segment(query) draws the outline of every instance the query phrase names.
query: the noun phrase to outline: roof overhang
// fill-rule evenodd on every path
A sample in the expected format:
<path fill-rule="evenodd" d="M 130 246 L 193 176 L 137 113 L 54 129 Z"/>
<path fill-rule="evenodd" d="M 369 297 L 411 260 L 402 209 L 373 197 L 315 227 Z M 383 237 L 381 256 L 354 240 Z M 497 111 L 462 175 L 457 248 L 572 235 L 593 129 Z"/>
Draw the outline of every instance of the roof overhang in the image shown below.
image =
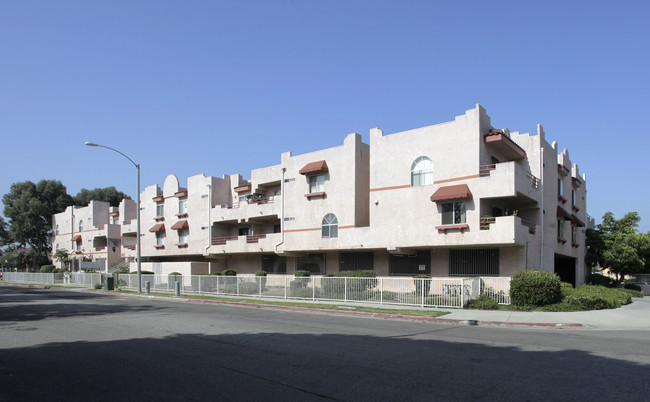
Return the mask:
<path fill-rule="evenodd" d="M 309 163 L 300 169 L 299 173 L 303 175 L 311 175 L 320 174 L 328 172 L 328 168 L 327 164 L 325 160 Z"/>

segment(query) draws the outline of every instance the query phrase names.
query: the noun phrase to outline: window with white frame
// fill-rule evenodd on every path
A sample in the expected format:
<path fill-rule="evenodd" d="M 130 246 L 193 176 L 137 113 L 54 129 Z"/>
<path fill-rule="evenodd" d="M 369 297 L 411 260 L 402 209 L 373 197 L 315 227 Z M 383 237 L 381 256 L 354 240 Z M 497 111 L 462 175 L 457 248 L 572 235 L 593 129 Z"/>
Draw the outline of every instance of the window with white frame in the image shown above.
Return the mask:
<path fill-rule="evenodd" d="M 156 245 L 159 246 L 164 246 L 165 232 L 161 231 L 159 231 L 155 233 L 156 239 Z"/>
<path fill-rule="evenodd" d="M 338 222 L 337 217 L 333 214 L 329 213 L 323 218 L 322 223 L 322 238 L 338 238 Z"/>
<path fill-rule="evenodd" d="M 179 229 L 178 232 L 179 244 L 183 244 L 187 243 L 188 236 L 189 234 L 189 230 L 187 229 Z"/>
<path fill-rule="evenodd" d="M 433 184 L 433 165 L 432 160 L 425 156 L 421 156 L 414 161 L 411 167 L 411 187 L 420 186 Z"/>
<path fill-rule="evenodd" d="M 315 175 L 309 176 L 309 193 L 315 193 L 324 192 L 324 186 L 325 176 L 326 175 L 323 174 L 319 175 Z"/>
<path fill-rule="evenodd" d="M 179 205 L 178 214 L 183 214 L 187 213 L 187 199 L 179 199 Z"/>
<path fill-rule="evenodd" d="M 558 178 L 558 196 L 563 196 L 564 194 L 564 187 L 562 178 Z"/>
<path fill-rule="evenodd" d="M 444 203 L 441 205 L 442 213 L 442 224 L 445 225 L 462 224 L 466 223 L 466 203 L 463 201 L 456 202 Z"/>
<path fill-rule="evenodd" d="M 158 203 L 156 206 L 156 216 L 159 217 L 163 217 L 164 215 L 164 203 Z"/>
<path fill-rule="evenodd" d="M 577 200 L 577 195 L 575 190 L 572 190 L 572 206 L 576 206 Z"/>
<path fill-rule="evenodd" d="M 83 221 L 81 220 L 79 220 L 78 227 L 78 232 L 83 232 Z"/>
<path fill-rule="evenodd" d="M 571 228 L 571 240 L 573 244 L 577 244 L 577 227 L 576 225 L 572 225 Z"/>

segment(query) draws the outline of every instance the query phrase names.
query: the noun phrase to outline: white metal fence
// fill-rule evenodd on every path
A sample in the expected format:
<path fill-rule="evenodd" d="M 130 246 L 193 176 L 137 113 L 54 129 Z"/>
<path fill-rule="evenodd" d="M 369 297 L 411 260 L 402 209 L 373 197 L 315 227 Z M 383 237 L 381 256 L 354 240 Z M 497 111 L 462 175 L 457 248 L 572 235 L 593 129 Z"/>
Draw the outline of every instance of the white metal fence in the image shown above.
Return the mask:
<path fill-rule="evenodd" d="M 231 276 L 209 275 L 160 275 L 142 274 L 142 288 L 149 281 L 151 292 L 173 293 L 178 281 L 181 293 L 190 294 L 220 295 L 332 301 L 409 305 L 415 306 L 461 308 L 470 300 L 486 294 L 500 304 L 510 304 L 510 277 L 452 278 L 360 278 L 338 277 L 296 277 L 288 275 L 274 275 L 263 277 L 249 275 Z M 11 272 L 3 272 L 3 280 L 8 281 L 26 283 L 53 284 L 63 284 L 91 286 L 102 282 L 102 275 L 95 273 L 71 273 L 67 277 L 63 274 Z M 137 274 L 114 274 L 116 287 L 124 289 L 136 290 L 138 286 Z"/>

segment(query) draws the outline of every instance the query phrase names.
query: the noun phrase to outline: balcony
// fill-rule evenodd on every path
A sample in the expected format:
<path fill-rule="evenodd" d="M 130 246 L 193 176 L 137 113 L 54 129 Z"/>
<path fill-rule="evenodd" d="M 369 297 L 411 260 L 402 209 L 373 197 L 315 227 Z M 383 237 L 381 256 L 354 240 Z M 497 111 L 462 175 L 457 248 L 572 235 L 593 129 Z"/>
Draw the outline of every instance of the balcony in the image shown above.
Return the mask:
<path fill-rule="evenodd" d="M 501 155 L 505 156 L 510 161 L 522 160 L 526 156 L 526 152 L 510 138 L 504 134 L 501 130 L 491 130 L 489 134 L 484 137 L 485 144 L 489 149 L 493 149 Z"/>
<path fill-rule="evenodd" d="M 211 242 L 211 246 L 207 251 L 212 254 L 236 253 L 274 252 L 274 245 L 280 241 L 281 237 L 281 233 L 258 233 L 260 234 L 235 236 L 217 236 L 212 238 Z"/>
<path fill-rule="evenodd" d="M 213 222 L 236 220 L 238 221 L 247 220 L 250 218 L 256 218 L 268 216 L 279 215 L 280 203 L 279 197 L 272 196 L 270 197 L 258 197 L 245 201 L 241 201 L 225 204 L 215 206 L 212 210 Z"/>
<path fill-rule="evenodd" d="M 540 194 L 539 187 L 540 183 L 538 178 L 526 170 L 520 165 L 514 162 L 504 162 L 506 163 L 490 164 L 480 166 L 479 171 L 480 180 L 478 182 L 481 191 L 476 192 L 480 198 L 491 198 L 514 197 L 520 198 L 520 204 L 535 204 L 539 202 Z"/>

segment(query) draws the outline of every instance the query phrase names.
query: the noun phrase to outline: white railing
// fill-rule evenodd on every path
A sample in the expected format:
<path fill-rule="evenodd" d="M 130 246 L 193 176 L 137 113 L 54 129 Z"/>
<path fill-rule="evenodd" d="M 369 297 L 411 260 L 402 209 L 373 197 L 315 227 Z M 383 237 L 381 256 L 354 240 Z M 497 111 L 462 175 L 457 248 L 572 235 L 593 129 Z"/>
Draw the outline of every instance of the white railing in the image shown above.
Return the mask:
<path fill-rule="evenodd" d="M 102 278 L 101 274 L 95 273 L 71 273 L 67 274 L 61 273 L 36 273 L 14 272 L 2 272 L 3 281 L 23 283 L 44 284 L 65 284 L 85 286 L 92 286 L 98 283 L 102 283 Z"/>
<path fill-rule="evenodd" d="M 36 273 L 14 272 L 3 272 L 2 277 L 4 281 L 24 283 L 52 284 L 56 283 L 55 282 L 54 273 Z"/>
<path fill-rule="evenodd" d="M 510 304 L 510 277 L 480 277 L 480 295 L 487 295 L 498 303 L 507 305 Z"/>
<path fill-rule="evenodd" d="M 179 282 L 181 293 L 190 294 L 223 295 L 293 299 L 328 300 L 347 302 L 357 302 L 439 307 L 462 308 L 469 298 L 471 282 L 460 278 L 434 278 L 430 279 L 414 278 L 360 278 L 271 276 L 264 277 L 246 276 L 194 275 L 190 276 L 142 275 L 142 283 L 150 282 L 151 292 L 175 292 L 175 281 Z M 123 289 L 137 289 L 137 274 L 119 274 L 117 285 Z"/>

